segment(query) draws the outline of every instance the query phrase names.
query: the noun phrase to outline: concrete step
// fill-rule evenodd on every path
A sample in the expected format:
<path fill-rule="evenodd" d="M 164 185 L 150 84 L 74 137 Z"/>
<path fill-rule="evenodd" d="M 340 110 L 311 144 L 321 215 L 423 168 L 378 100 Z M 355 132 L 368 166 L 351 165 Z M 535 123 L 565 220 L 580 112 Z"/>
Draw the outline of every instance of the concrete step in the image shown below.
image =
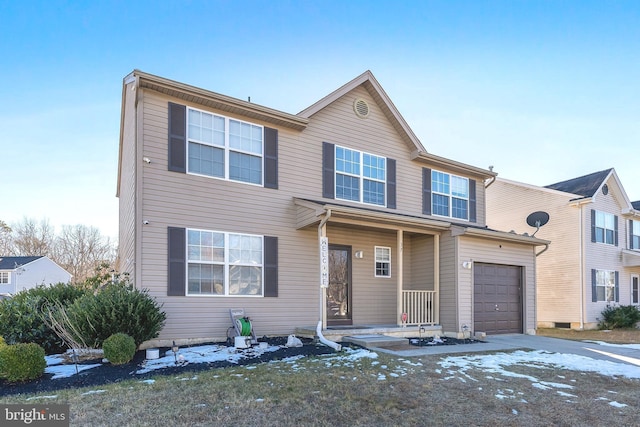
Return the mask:
<path fill-rule="evenodd" d="M 405 338 L 389 336 L 378 334 L 370 334 L 366 335 L 358 335 L 346 336 L 341 339 L 345 342 L 349 342 L 368 348 L 384 346 L 389 346 L 408 343 L 408 340 Z"/>

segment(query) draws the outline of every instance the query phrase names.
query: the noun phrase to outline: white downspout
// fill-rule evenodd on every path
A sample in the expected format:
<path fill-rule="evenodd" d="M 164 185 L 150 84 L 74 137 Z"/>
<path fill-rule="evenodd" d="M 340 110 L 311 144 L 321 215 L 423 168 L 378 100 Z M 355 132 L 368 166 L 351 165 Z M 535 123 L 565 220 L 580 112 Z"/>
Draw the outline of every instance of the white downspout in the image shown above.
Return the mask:
<path fill-rule="evenodd" d="M 326 289 L 321 286 L 319 288 L 319 319 L 316 330 L 316 334 L 321 343 L 330 347 L 337 351 L 341 351 L 341 345 L 327 339 L 323 336 L 322 331 L 325 322 L 324 315 L 324 311 L 326 295 Z M 331 209 L 327 209 L 325 216 L 321 221 L 318 227 L 318 244 L 320 244 L 321 238 L 326 236 L 326 231 L 325 226 L 332 214 Z"/>
<path fill-rule="evenodd" d="M 585 302 L 584 291 L 585 287 L 584 276 L 585 255 L 584 246 L 584 235 L 585 231 L 583 227 L 584 225 L 584 210 L 583 206 L 579 206 L 580 212 L 580 274 L 580 330 L 584 330 L 584 308 Z"/>

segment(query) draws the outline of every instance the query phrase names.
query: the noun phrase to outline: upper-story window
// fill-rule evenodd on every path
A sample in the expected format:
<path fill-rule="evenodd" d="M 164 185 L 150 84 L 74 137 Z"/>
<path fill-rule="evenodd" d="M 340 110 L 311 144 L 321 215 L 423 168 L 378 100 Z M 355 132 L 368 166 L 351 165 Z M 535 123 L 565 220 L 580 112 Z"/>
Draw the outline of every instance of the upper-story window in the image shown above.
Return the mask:
<path fill-rule="evenodd" d="M 257 125 L 194 109 L 188 107 L 187 141 L 188 172 L 196 174 L 261 185 L 263 181 L 263 128 Z"/>
<path fill-rule="evenodd" d="M 630 220 L 630 249 L 633 249 L 640 250 L 640 221 Z"/>
<path fill-rule="evenodd" d="M 0 272 L 0 284 L 9 284 L 9 272 Z"/>
<path fill-rule="evenodd" d="M 616 245 L 616 235 L 617 231 L 615 215 L 599 211 L 595 211 L 595 242 Z"/>
<path fill-rule="evenodd" d="M 263 236 L 229 233 L 204 230 L 187 229 L 187 295 L 220 295 L 243 296 L 263 296 Z"/>
<path fill-rule="evenodd" d="M 386 189 L 386 158 L 367 153 L 336 146 L 335 149 L 335 197 L 339 199 L 349 200 L 364 203 L 385 206 L 386 202 L 385 187 Z"/>
<path fill-rule="evenodd" d="M 466 220 L 469 220 L 469 180 L 466 178 L 434 170 L 431 171 L 432 213 L 436 215 L 449 217 Z"/>

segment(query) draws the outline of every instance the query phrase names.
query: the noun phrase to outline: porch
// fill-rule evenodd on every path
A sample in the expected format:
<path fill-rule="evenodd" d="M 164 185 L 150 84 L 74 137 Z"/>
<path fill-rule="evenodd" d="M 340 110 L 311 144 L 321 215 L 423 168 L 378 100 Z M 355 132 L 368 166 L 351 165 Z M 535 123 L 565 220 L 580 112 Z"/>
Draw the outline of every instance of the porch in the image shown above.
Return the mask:
<path fill-rule="evenodd" d="M 341 326 L 329 327 L 321 332 L 326 339 L 337 342 L 343 341 L 344 337 L 353 337 L 375 335 L 404 338 L 415 337 L 431 337 L 437 335 L 443 335 L 442 327 L 439 325 L 425 325 L 421 326 L 415 325 L 400 326 L 396 325 L 352 325 L 348 326 Z M 314 338 L 316 335 L 316 328 L 312 326 L 306 327 L 297 327 L 295 330 L 295 335 L 307 338 Z"/>

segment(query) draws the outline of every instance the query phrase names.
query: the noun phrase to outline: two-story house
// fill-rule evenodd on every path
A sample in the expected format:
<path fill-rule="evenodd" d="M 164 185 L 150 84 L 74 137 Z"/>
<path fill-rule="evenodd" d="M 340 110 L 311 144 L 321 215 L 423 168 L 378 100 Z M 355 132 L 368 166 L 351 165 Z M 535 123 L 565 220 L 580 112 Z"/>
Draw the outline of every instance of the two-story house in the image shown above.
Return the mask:
<path fill-rule="evenodd" d="M 521 219 L 533 212 L 542 211 L 549 214 L 549 222 L 538 230 L 535 236 L 552 241 L 548 251 L 537 261 L 537 326 L 542 327 L 564 327 L 576 329 L 591 329 L 597 327 L 600 315 L 607 305 L 639 304 L 640 249 L 640 202 L 630 202 L 614 168 L 601 171 L 542 187 L 517 182 L 499 178 L 487 188 L 487 213 L 489 226 L 496 226 L 522 233 L 536 231 Z"/>
<path fill-rule="evenodd" d="M 168 319 L 159 340 L 189 341 L 225 338 L 230 325 L 229 309 L 242 308 L 252 319 L 257 335 L 305 334 L 319 324 L 325 333 L 362 331 L 417 335 L 418 324 L 458 336 L 470 333 L 534 333 L 535 323 L 535 255 L 549 242 L 529 236 L 491 230 L 486 227 L 484 181 L 496 177 L 493 172 L 428 153 L 369 70 L 295 115 L 135 70 L 124 78 L 117 195 L 120 203 L 119 270 L 128 273 L 137 287 L 146 289 L 162 303 Z"/>

